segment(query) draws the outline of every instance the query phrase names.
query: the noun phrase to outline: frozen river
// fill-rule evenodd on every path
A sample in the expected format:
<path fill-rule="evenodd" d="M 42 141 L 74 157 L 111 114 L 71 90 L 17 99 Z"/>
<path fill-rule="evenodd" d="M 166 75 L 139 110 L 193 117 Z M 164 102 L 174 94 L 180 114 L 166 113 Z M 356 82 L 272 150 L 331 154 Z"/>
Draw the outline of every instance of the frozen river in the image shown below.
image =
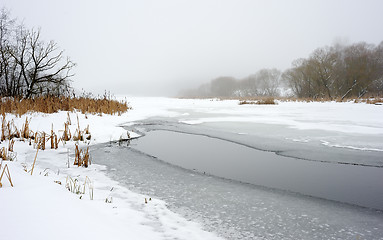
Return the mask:
<path fill-rule="evenodd" d="M 191 220 L 201 222 L 206 229 L 228 239 L 383 239 L 383 177 L 382 138 L 381 134 L 327 130 L 311 128 L 298 130 L 282 124 L 271 124 L 233 119 L 229 121 L 197 121 L 207 117 L 212 118 L 225 116 L 226 112 L 196 111 L 193 107 L 185 113 L 186 109 L 176 109 L 177 114 L 138 121 L 133 124 L 127 124 L 125 128 L 140 133 L 143 137 L 128 142 L 99 145 L 93 148 L 92 156 L 95 163 L 106 165 L 108 175 L 130 189 L 165 201 L 170 209 Z M 359 127 L 367 129 L 375 126 L 369 123 Z"/>
<path fill-rule="evenodd" d="M 283 156 L 283 151 L 289 147 L 289 155 L 304 155 L 307 149 L 292 151 L 289 146 L 280 146 L 277 154 L 269 150 L 263 151 L 235 142 L 241 139 L 245 142 L 249 140 L 249 136 L 241 134 L 230 137 L 230 133 L 223 133 L 214 128 L 186 125 L 166 122 L 148 121 L 135 126 L 136 131 L 142 131 L 145 136 L 129 143 L 105 145 L 93 150 L 94 161 L 109 167 L 109 175 L 131 189 L 166 201 L 171 209 L 189 219 L 202 222 L 207 230 L 214 231 L 220 235 L 229 239 L 319 239 L 383 239 L 383 213 L 375 209 L 383 209 L 383 169 L 380 165 L 372 166 L 356 165 L 358 155 L 350 155 L 346 162 L 342 164 L 328 160 L 319 161 L 319 153 L 312 155 L 314 160 L 309 160 Z M 365 151 L 367 155 L 371 158 L 375 155 Z M 343 149 L 334 149 L 347 155 Z M 216 134 L 215 138 L 207 137 Z M 310 148 L 313 153 L 315 149 Z"/>

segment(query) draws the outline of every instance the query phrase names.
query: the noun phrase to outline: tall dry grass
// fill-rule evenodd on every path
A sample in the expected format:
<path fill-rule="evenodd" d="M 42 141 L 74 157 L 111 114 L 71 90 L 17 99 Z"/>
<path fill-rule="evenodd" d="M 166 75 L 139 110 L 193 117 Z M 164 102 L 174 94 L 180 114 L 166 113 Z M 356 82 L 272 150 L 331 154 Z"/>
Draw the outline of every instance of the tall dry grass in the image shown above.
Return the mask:
<path fill-rule="evenodd" d="M 1 99 L 0 104 L 0 114 L 8 113 L 12 113 L 20 116 L 28 112 L 32 112 L 53 113 L 60 111 L 72 111 L 77 110 L 85 114 L 87 113 L 92 114 L 116 114 L 120 115 L 130 109 L 130 108 L 126 102 L 114 100 L 106 97 L 98 99 L 94 98 L 86 97 L 73 98 L 69 97 L 42 96 L 37 98 L 29 99 L 5 98 Z"/>

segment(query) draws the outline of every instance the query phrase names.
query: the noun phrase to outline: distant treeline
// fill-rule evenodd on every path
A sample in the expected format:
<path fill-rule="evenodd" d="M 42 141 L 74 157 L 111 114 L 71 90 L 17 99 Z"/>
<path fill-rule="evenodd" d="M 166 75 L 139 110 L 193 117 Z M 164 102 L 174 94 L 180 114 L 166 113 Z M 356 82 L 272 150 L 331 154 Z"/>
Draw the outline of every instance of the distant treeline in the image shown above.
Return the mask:
<path fill-rule="evenodd" d="M 371 96 L 383 96 L 383 41 L 377 46 L 362 42 L 345 46 L 337 44 L 329 47 L 328 46 L 316 49 L 308 58 L 298 59 L 292 62 L 292 67 L 283 72 L 277 69 L 263 69 L 254 74 L 242 79 L 236 79 L 232 77 L 219 77 L 195 89 L 183 91 L 180 95 L 184 97 L 265 97 L 294 96 L 300 98 L 327 99 L 342 98 L 359 98 L 364 96 L 368 93 Z"/>

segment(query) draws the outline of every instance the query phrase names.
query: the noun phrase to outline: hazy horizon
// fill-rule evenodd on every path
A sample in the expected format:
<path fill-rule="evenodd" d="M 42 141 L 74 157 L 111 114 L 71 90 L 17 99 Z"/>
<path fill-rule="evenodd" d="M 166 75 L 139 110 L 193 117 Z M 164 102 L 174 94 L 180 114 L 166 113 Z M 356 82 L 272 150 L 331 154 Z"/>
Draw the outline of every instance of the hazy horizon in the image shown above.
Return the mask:
<path fill-rule="evenodd" d="M 298 58 L 305 58 L 316 48 L 340 42 L 349 44 L 363 41 L 377 45 L 383 40 L 383 32 L 379 30 L 383 17 L 381 13 L 383 2 L 378 0 L 358 1 L 302 1 L 235 1 L 231 0 L 189 1 L 166 0 L 162 1 L 72 1 L 51 1 L 45 0 L 27 1 L 3 0 L 0 6 L 10 10 L 11 16 L 23 22 L 28 27 L 41 27 L 42 37 L 45 41 L 54 40 L 78 66 L 74 69 L 73 86 L 97 94 L 107 90 L 116 94 L 139 95 L 173 95 L 183 88 L 193 88 L 214 78 L 221 76 L 232 76 L 236 78 L 242 78 L 254 73 L 263 68 L 277 68 L 283 71 L 290 67 L 292 61 Z"/>

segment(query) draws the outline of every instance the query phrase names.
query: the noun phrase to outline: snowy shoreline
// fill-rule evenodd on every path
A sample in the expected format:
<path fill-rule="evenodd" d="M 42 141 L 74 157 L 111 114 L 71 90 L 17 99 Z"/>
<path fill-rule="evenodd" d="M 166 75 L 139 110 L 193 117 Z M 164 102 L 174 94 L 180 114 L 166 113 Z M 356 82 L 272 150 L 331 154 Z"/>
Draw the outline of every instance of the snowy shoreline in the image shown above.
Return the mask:
<path fill-rule="evenodd" d="M 12 187 L 4 175 L 2 182 L 3 186 L 0 190 L 0 213 L 5 221 L 0 232 L 0 239 L 127 239 L 167 239 L 171 238 L 184 239 L 221 239 L 214 234 L 203 230 L 199 224 L 189 221 L 172 212 L 166 207 L 166 203 L 157 199 L 152 199 L 145 203 L 151 197 L 132 192 L 106 176 L 104 171 L 106 167 L 92 163 L 88 168 L 73 166 L 75 142 L 60 143 L 57 150 L 47 148 L 38 152 L 33 177 L 29 174 L 37 151 L 26 142 L 16 140 L 14 145 L 15 161 L 3 161 L 3 166 L 8 165 L 14 187 Z M 102 115 L 102 117 L 93 115 L 86 115 L 79 113 L 69 113 L 72 120 L 71 133 L 77 126 L 77 115 L 79 119 L 81 130 L 89 124 L 90 132 L 92 136 L 90 145 L 123 139 L 138 137 L 133 131 L 128 134 L 120 125 L 131 120 L 129 111 L 121 116 Z M 51 114 L 33 113 L 19 117 L 7 113 L 6 120 L 13 120 L 19 130 L 27 117 L 31 118 L 30 129 L 34 131 L 41 131 L 50 132 L 52 125 L 55 131 L 60 133 L 67 118 L 67 111 Z M 72 178 L 81 189 L 85 189 L 85 194 L 73 194 L 66 189 L 67 177 Z M 90 187 L 84 184 L 87 177 L 91 180 L 94 198 L 90 200 Z M 9 141 L 2 141 L 0 147 L 8 147 Z M 145 118 L 139 115 L 136 119 Z M 85 148 L 84 142 L 79 145 Z"/>

